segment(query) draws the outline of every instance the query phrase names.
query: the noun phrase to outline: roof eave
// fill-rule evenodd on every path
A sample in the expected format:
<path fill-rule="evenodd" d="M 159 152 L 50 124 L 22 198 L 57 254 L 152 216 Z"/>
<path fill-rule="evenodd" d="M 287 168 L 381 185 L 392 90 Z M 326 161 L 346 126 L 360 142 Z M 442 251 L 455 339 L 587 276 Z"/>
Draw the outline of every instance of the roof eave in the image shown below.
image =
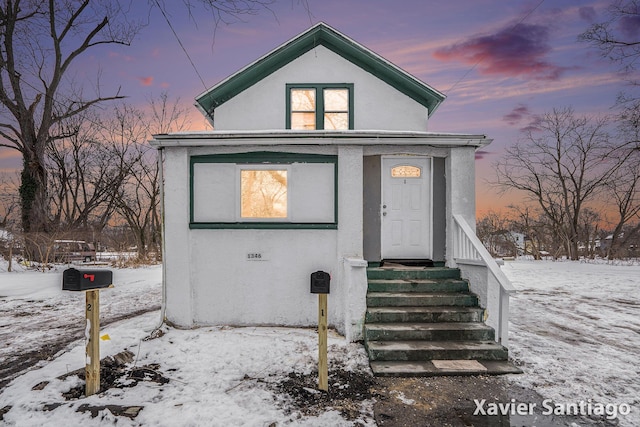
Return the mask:
<path fill-rule="evenodd" d="M 303 33 L 283 44 L 196 97 L 196 103 L 208 118 L 212 121 L 214 109 L 222 104 L 315 47 L 321 45 L 384 81 L 422 105 L 427 107 L 429 117 L 444 100 L 446 96 L 393 64 L 385 59 L 324 23 L 320 22 Z"/>

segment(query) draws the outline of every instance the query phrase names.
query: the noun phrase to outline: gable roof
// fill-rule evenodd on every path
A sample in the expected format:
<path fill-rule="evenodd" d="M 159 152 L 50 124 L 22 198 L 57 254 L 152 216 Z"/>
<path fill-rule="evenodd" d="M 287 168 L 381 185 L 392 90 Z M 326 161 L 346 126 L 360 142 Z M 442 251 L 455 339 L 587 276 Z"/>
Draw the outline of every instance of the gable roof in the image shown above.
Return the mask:
<path fill-rule="evenodd" d="M 429 116 L 433 113 L 445 98 L 444 94 L 431 87 L 360 44 L 339 32 L 325 23 L 320 22 L 304 32 L 242 69 L 196 97 L 196 105 L 213 123 L 213 112 L 217 107 L 277 70 L 319 45 L 323 46 L 385 82 L 427 108 Z"/>

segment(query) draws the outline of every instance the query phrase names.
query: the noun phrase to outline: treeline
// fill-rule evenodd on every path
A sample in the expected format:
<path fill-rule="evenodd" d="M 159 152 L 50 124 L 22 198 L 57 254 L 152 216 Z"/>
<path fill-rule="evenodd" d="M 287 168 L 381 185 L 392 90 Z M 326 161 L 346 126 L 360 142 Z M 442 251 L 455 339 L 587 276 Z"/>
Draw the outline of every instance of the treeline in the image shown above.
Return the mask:
<path fill-rule="evenodd" d="M 140 259 L 157 258 L 161 254 L 160 177 L 156 150 L 147 144 L 152 134 L 183 130 L 188 125 L 185 111 L 177 101 L 170 101 L 165 93 L 157 99 L 152 99 L 144 110 L 122 103 L 109 111 L 89 110 L 60 123 L 55 133 L 60 136 L 45 147 L 45 165 L 48 182 L 47 205 L 42 211 L 46 216 L 41 220 L 46 230 L 25 232 L 22 223 L 24 213 L 20 203 L 20 193 L 25 187 L 18 182 L 18 176 L 5 174 L 0 181 L 0 228 L 6 231 L 0 238 L 6 256 L 10 251 L 36 261 L 49 261 L 56 240 L 81 240 L 93 244 L 96 249 L 124 251 L 135 249 Z"/>
<path fill-rule="evenodd" d="M 640 98 L 619 104 L 617 114 L 592 116 L 576 114 L 572 108 L 555 109 L 540 116 L 528 127 L 522 131 L 522 138 L 514 145 L 506 149 L 504 154 L 494 165 L 496 176 L 494 183 L 499 190 L 514 193 L 523 198 L 523 202 L 511 209 L 509 229 L 522 233 L 530 238 L 535 251 L 541 248 L 555 255 L 576 259 L 597 240 L 611 235 L 606 257 L 625 256 L 624 249 L 637 232 L 640 219 Z M 485 218 L 490 228 L 495 228 L 491 223 L 496 221 Z"/>
<path fill-rule="evenodd" d="M 625 224 L 615 236 L 612 227 L 602 226 L 602 216 L 588 209 L 583 212 L 577 231 L 576 243 L 576 251 L 573 258 L 566 248 L 566 240 L 549 219 L 541 211 L 526 207 L 511 206 L 508 211 L 501 213 L 490 211 L 477 219 L 477 234 L 493 257 L 531 256 L 535 259 L 553 258 L 558 259 L 565 257 L 576 259 L 580 258 L 635 259 L 640 258 L 640 220 Z"/>

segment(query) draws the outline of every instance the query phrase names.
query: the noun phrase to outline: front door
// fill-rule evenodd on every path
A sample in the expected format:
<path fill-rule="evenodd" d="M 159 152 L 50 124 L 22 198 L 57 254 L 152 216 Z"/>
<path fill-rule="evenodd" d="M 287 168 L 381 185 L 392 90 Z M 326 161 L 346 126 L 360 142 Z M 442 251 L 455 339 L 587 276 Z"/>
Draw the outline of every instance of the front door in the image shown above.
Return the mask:
<path fill-rule="evenodd" d="M 431 230 L 431 159 L 427 157 L 411 156 L 402 157 L 398 156 L 382 157 L 382 254 L 382 259 L 431 259 L 432 253 Z"/>

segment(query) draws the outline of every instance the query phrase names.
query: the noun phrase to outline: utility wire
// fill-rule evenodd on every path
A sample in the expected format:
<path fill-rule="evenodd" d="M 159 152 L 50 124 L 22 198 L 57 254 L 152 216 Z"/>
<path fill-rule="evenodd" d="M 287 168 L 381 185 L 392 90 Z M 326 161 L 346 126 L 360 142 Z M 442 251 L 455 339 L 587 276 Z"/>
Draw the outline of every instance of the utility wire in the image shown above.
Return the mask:
<path fill-rule="evenodd" d="M 447 95 L 460 83 L 467 77 L 469 73 L 475 69 L 486 57 L 489 54 L 485 52 L 471 68 L 466 71 L 464 75 L 449 88 L 445 93 Z M 541 0 L 537 5 L 523 16 L 517 23 L 512 26 L 515 27 L 520 24 L 532 14 L 536 10 L 543 4 L 545 0 Z"/>
<path fill-rule="evenodd" d="M 205 83 L 202 77 L 198 71 L 193 61 L 180 39 L 172 24 L 158 0 L 155 0 L 155 3 L 161 12 L 173 34 L 177 41 L 190 63 L 196 74 L 202 83 L 205 90 L 210 89 Z"/>
<path fill-rule="evenodd" d="M 205 89 L 208 89 L 202 78 L 175 31 L 167 16 L 157 0 L 154 1 L 162 13 L 177 40 L 191 64 L 203 85 Z M 37 93 L 41 93 L 48 98 L 54 103 L 60 105 L 58 106 L 67 107 L 63 103 L 49 94 L 41 92 L 41 90 L 26 80 L 21 79 L 21 82 L 32 89 Z M 99 128 L 101 128 L 109 132 L 112 131 L 103 124 L 95 121 L 85 115 L 82 119 L 88 122 Z M 64 98 L 69 102 L 75 102 L 74 100 L 58 93 L 57 98 Z M 139 145 L 143 147 L 148 147 L 147 143 L 143 143 L 136 141 L 131 141 L 134 145 Z M 18 151 L 22 151 L 19 148 Z M 13 147 L 8 147 L 9 148 L 15 148 Z"/>

